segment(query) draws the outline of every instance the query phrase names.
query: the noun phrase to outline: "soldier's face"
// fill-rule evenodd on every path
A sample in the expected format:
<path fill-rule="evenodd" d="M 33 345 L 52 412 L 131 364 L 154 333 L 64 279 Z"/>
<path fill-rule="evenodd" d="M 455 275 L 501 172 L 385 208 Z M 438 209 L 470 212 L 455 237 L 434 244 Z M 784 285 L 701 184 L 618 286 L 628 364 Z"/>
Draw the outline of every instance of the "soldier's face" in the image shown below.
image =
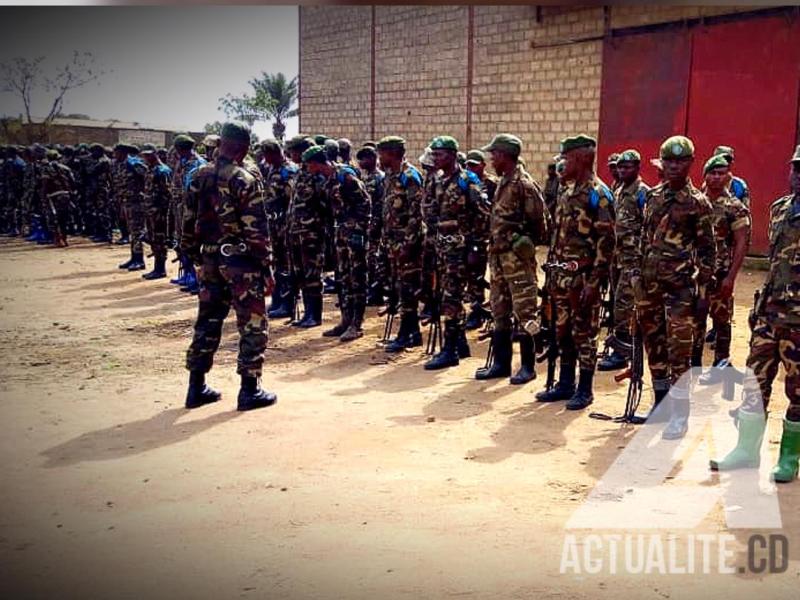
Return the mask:
<path fill-rule="evenodd" d="M 619 172 L 619 167 L 618 163 L 614 163 L 616 164 L 609 164 L 608 167 L 613 179 L 618 181 L 621 177 L 621 176 Z"/>
<path fill-rule="evenodd" d="M 667 182 L 671 182 L 680 183 L 684 181 L 688 178 L 689 171 L 693 162 L 693 157 L 685 157 L 687 158 L 671 159 L 662 159 L 664 173 L 664 177 Z"/>
<path fill-rule="evenodd" d="M 371 156 L 367 156 L 358 160 L 359 166 L 362 169 L 369 171 L 375 170 L 376 165 L 376 161 L 375 157 Z"/>
<path fill-rule="evenodd" d="M 632 183 L 638 176 L 640 167 L 638 163 L 629 161 L 617 163 L 617 171 L 619 179 L 620 180 L 626 183 Z"/>
<path fill-rule="evenodd" d="M 794 162 L 791 167 L 790 174 L 790 187 L 791 191 L 795 194 L 800 194 L 800 162 Z"/>
<path fill-rule="evenodd" d="M 432 151 L 432 156 L 434 163 L 434 167 L 438 170 L 451 170 L 454 166 L 457 158 L 456 153 L 448 150 L 438 149 Z"/>
<path fill-rule="evenodd" d="M 729 171 L 728 167 L 718 167 L 710 170 L 705 176 L 705 182 L 708 189 L 716 192 L 722 190 L 725 186 L 729 178 Z"/>

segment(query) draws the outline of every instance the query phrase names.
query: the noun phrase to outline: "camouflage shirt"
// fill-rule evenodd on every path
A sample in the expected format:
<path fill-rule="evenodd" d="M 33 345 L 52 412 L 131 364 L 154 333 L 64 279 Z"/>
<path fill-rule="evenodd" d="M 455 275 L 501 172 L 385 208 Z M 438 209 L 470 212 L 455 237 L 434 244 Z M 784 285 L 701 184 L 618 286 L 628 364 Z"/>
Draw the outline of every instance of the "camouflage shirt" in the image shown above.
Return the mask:
<path fill-rule="evenodd" d="M 490 235 L 490 219 L 492 202 L 495 195 L 498 183 L 498 178 L 491 175 L 485 174 L 480 186 L 483 196 L 483 209 L 479 213 L 476 218 L 474 229 L 470 237 L 475 242 L 487 243 Z"/>
<path fill-rule="evenodd" d="M 397 172 L 386 171 L 384 180 L 383 229 L 382 241 L 389 246 L 413 245 L 419 243 L 422 237 L 422 215 L 421 210 L 422 192 L 422 178 L 418 170 L 404 160 Z"/>
<path fill-rule="evenodd" d="M 732 175 L 727 187 L 728 192 L 734 197 L 741 201 L 748 209 L 751 202 L 749 186 L 747 184 L 745 180 L 739 177 Z"/>
<path fill-rule="evenodd" d="M 467 240 L 479 229 L 479 225 L 488 213 L 488 206 L 484 195 L 481 189 L 480 179 L 473 173 L 457 165 L 455 171 L 449 176 L 437 175 L 435 186 L 435 212 L 437 232 L 438 236 L 461 235 Z"/>
<path fill-rule="evenodd" d="M 616 266 L 621 269 L 639 268 L 641 264 L 641 237 L 644 209 L 649 188 L 641 179 L 637 179 L 629 185 L 622 185 L 615 191 L 615 207 L 616 217 L 615 228 L 616 246 L 615 250 Z"/>
<path fill-rule="evenodd" d="M 513 172 L 502 177 L 499 181 L 491 207 L 490 222 L 489 252 L 495 254 L 510 251 L 514 234 L 528 236 L 534 243 L 547 244 L 549 217 L 539 186 L 520 164 Z"/>
<path fill-rule="evenodd" d="M 58 161 L 53 161 L 47 160 L 40 163 L 40 188 L 42 200 L 46 200 L 55 196 L 61 196 L 72 193 L 75 188 L 75 182 L 73 173 L 70 168 Z"/>
<path fill-rule="evenodd" d="M 5 191 L 7 201 L 15 206 L 21 200 L 23 192 L 23 184 L 26 165 L 24 161 L 18 157 L 6 159 L 3 164 L 3 172 L 2 177 L 4 181 Z"/>
<path fill-rule="evenodd" d="M 370 199 L 370 211 L 369 230 L 368 234 L 369 240 L 375 243 L 379 242 L 382 230 L 383 202 L 383 181 L 385 176 L 382 170 L 377 169 L 373 172 L 363 171 L 361 176 Z"/>
<path fill-rule="evenodd" d="M 291 233 L 317 232 L 322 234 L 328 221 L 329 209 L 327 196 L 324 185 L 324 181 L 312 174 L 304 164 L 297 173 L 288 211 L 288 228 Z"/>
<path fill-rule="evenodd" d="M 115 197 L 118 201 L 122 201 L 124 198 L 126 181 L 125 174 L 125 161 L 120 161 L 114 160 L 111 164 L 111 177 L 112 191 Z"/>
<path fill-rule="evenodd" d="M 147 167 L 143 160 L 136 156 L 129 156 L 125 162 L 125 179 L 124 198 L 126 203 L 138 204 L 143 202 L 144 188 L 144 184 L 147 171 Z"/>
<path fill-rule="evenodd" d="M 716 247 L 715 272 L 718 276 L 725 276 L 730 270 L 733 258 L 734 240 L 734 232 L 744 228 L 750 229 L 751 223 L 750 211 L 741 200 L 732 196 L 726 190 L 718 197 L 710 199 L 712 206 L 712 216 Z"/>
<path fill-rule="evenodd" d="M 433 169 L 424 170 L 423 186 L 423 191 L 420 203 L 420 209 L 422 217 L 423 230 L 423 234 L 427 241 L 426 243 L 432 243 L 435 238 L 437 232 L 438 214 L 438 205 L 436 199 L 436 183 L 437 171 Z"/>
<path fill-rule="evenodd" d="M 715 244 L 712 220 L 712 207 L 706 196 L 688 181 L 682 189 L 675 191 L 663 183 L 656 186 L 649 191 L 645 207 L 641 244 L 643 256 L 642 268 L 645 276 L 651 279 L 661 279 L 686 282 L 696 276 L 697 283 L 702 286 L 708 284 L 714 272 L 715 260 Z"/>
<path fill-rule="evenodd" d="M 86 164 L 85 177 L 84 183 L 87 196 L 93 198 L 103 198 L 109 195 L 111 187 L 111 161 L 104 156 L 98 159 L 92 160 Z"/>
<path fill-rule="evenodd" d="M 611 190 L 597 178 L 594 177 L 581 185 L 572 182 L 562 188 L 557 203 L 550 249 L 549 261 L 559 263 L 577 263 L 578 272 L 589 272 L 585 283 L 598 289 L 607 283 L 615 244 L 614 230 L 615 224 L 613 197 Z M 560 270 L 556 275 L 556 279 L 563 282 L 564 286 L 569 287 L 574 272 Z"/>
<path fill-rule="evenodd" d="M 337 165 L 334 173 L 328 182 L 328 191 L 330 204 L 337 228 L 346 229 L 351 232 L 356 232 L 366 235 L 368 229 L 370 216 L 370 199 L 364 183 L 359 177 L 355 169 L 346 165 Z"/>
<path fill-rule="evenodd" d="M 158 163 L 152 167 L 149 167 L 145 178 L 144 191 L 144 207 L 147 213 L 151 215 L 161 212 L 165 213 L 169 206 L 172 194 L 172 170 L 166 165 L 162 163 Z"/>
<path fill-rule="evenodd" d="M 265 199 L 265 207 L 270 218 L 277 220 L 284 220 L 288 210 L 296 176 L 299 168 L 292 162 L 287 160 L 277 167 L 264 163 Z"/>
<path fill-rule="evenodd" d="M 202 165 L 191 174 L 184 206 L 183 232 L 180 244 L 181 251 L 197 261 L 202 244 L 216 245 L 226 243 L 246 243 L 247 255 L 255 259 L 264 268 L 271 267 L 271 247 L 264 204 L 264 192 L 263 183 L 256 169 L 250 169 L 219 156 L 214 162 Z"/>
<path fill-rule="evenodd" d="M 184 196 L 188 189 L 193 171 L 206 164 L 206 160 L 194 151 L 188 158 L 182 158 L 176 155 L 174 167 L 172 170 L 172 190 L 174 201 L 180 201 Z"/>
<path fill-rule="evenodd" d="M 761 313 L 765 315 L 770 322 L 783 325 L 800 326 L 800 193 L 779 198 L 770 206 L 769 240 L 770 244 L 769 261 L 769 271 L 762 294 Z"/>

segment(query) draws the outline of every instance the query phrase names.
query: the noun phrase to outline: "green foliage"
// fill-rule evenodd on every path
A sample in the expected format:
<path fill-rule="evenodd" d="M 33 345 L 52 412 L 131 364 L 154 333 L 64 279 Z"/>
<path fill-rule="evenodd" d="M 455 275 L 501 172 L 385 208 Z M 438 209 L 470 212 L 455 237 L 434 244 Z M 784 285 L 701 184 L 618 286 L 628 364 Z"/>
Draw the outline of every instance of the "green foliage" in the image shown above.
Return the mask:
<path fill-rule="evenodd" d="M 221 109 L 230 117 L 245 121 L 251 125 L 257 121 L 273 121 L 273 133 L 276 139 L 283 139 L 286 127 L 285 120 L 297 115 L 298 111 L 295 107 L 298 95 L 297 78 L 287 79 L 283 72 L 273 75 L 262 72 L 259 77 L 252 79 L 248 82 L 252 89 L 252 94 L 247 94 L 237 97 L 228 94 L 219 100 Z"/>

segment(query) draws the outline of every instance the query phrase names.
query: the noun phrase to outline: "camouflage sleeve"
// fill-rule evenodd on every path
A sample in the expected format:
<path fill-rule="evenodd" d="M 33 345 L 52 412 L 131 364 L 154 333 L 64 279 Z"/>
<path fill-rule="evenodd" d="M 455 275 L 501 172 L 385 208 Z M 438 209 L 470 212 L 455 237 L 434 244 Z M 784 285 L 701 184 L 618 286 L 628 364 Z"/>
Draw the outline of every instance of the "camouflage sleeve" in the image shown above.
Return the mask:
<path fill-rule="evenodd" d="M 548 245 L 551 226 L 550 219 L 550 214 L 545 205 L 540 188 L 534 182 L 523 182 L 523 186 L 524 196 L 523 200 L 524 224 L 524 233 L 537 245 Z"/>
<path fill-rule="evenodd" d="M 414 244 L 419 240 L 422 226 L 422 216 L 421 209 L 422 193 L 422 188 L 413 178 L 409 178 L 406 189 L 408 204 L 407 203 L 408 217 L 404 234 L 404 240 L 409 244 Z"/>
<path fill-rule="evenodd" d="M 695 242 L 695 252 L 698 270 L 697 277 L 697 283 L 701 286 L 706 286 L 713 275 L 716 262 L 716 244 L 713 225 L 713 210 L 710 203 L 707 199 L 703 198 L 698 201 L 698 212 L 696 221 Z"/>
<path fill-rule="evenodd" d="M 486 203 L 486 196 L 477 184 L 470 182 L 467 188 L 466 195 L 466 203 L 465 210 L 460 212 L 459 219 L 459 231 L 464 232 L 468 237 L 471 232 L 480 232 L 484 229 L 488 215 Z"/>
<path fill-rule="evenodd" d="M 594 235 L 596 243 L 596 251 L 594 261 L 586 284 L 599 289 L 608 282 L 610 268 L 615 246 L 615 233 L 614 228 L 615 222 L 613 205 L 601 194 L 593 224 Z"/>
<path fill-rule="evenodd" d="M 374 190 L 370 197 L 370 209 L 369 232 L 368 236 L 371 241 L 376 242 L 380 240 L 382 234 L 383 222 L 383 183 L 378 183 L 374 186 Z"/>
<path fill-rule="evenodd" d="M 183 198 L 183 221 L 181 238 L 179 244 L 181 254 L 188 256 L 194 263 L 199 263 L 200 259 L 200 249 L 196 234 L 196 225 L 199 202 L 198 198 L 201 191 L 201 185 L 202 179 L 199 177 L 193 177 L 189 187 Z"/>
<path fill-rule="evenodd" d="M 733 206 L 733 212 L 731 224 L 731 231 L 736 231 L 745 227 L 749 228 L 751 225 L 751 214 L 749 209 L 744 202 L 736 199 L 734 199 Z"/>
<path fill-rule="evenodd" d="M 238 207 L 238 215 L 224 211 L 221 220 L 222 228 L 226 235 L 235 234 L 236 229 L 241 225 L 240 235 L 248 247 L 250 253 L 259 260 L 264 268 L 269 268 L 272 263 L 272 251 L 264 203 L 265 201 L 263 183 L 260 178 L 245 175 L 241 172 L 229 182 L 231 195 Z M 232 223 L 233 219 L 237 219 L 239 223 Z"/>

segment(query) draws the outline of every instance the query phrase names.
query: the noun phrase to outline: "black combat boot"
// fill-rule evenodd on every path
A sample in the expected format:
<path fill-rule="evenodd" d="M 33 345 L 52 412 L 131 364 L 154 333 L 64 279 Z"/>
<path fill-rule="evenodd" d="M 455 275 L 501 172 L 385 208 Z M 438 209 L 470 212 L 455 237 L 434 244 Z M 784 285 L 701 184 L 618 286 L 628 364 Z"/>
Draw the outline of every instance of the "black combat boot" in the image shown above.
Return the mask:
<path fill-rule="evenodd" d="M 465 322 L 465 329 L 471 331 L 479 328 L 484 324 L 486 316 L 485 315 L 485 311 L 479 303 L 473 304 Z"/>
<path fill-rule="evenodd" d="M 120 269 L 127 270 L 134 262 L 135 258 L 133 253 L 132 251 L 130 258 L 126 261 L 118 265 L 119 270 Z"/>
<path fill-rule="evenodd" d="M 347 329 L 343 332 L 339 338 L 340 342 L 350 342 L 363 336 L 363 331 L 362 326 L 365 309 L 365 304 L 361 301 L 356 301 L 351 312 L 351 319 Z"/>
<path fill-rule="evenodd" d="M 321 333 L 325 337 L 339 337 L 348 329 L 352 321 L 352 315 L 350 309 L 343 309 L 341 312 L 340 322 L 335 326 Z"/>
<path fill-rule="evenodd" d="M 145 270 L 146 266 L 144 259 L 143 253 L 139 252 L 140 253 L 133 253 L 132 257 L 132 261 L 126 269 L 131 272 L 141 270 Z"/>
<path fill-rule="evenodd" d="M 460 359 L 467 358 L 471 357 L 471 352 L 464 327 L 459 325 L 459 330 L 457 342 L 457 349 L 458 355 Z"/>
<path fill-rule="evenodd" d="M 388 343 L 385 348 L 386 352 L 393 353 L 400 352 L 407 348 L 422 346 L 422 338 L 419 326 L 419 317 L 416 312 L 401 313 L 401 321 L 399 330 L 396 338 Z"/>
<path fill-rule="evenodd" d="M 153 270 L 147 273 L 142 275 L 142 278 L 146 280 L 154 280 L 166 277 L 166 257 L 160 257 L 154 260 L 154 266 Z"/>
<path fill-rule="evenodd" d="M 476 380 L 485 380 L 508 377 L 511 373 L 511 359 L 512 351 L 511 330 L 502 331 L 495 329 L 492 333 L 492 360 L 489 366 L 478 369 L 475 374 Z"/>
<path fill-rule="evenodd" d="M 526 333 L 518 335 L 521 360 L 519 369 L 515 375 L 510 378 L 510 383 L 514 385 L 524 384 L 536 378 L 534 346 L 533 337 Z"/>
<path fill-rule="evenodd" d="M 568 401 L 565 406 L 567 410 L 580 410 L 589 406 L 593 401 L 593 394 L 592 387 L 594 371 L 586 369 L 580 369 L 578 386 L 574 394 Z"/>
<path fill-rule="evenodd" d="M 599 371 L 612 371 L 626 368 L 628 363 L 627 358 L 621 353 L 614 349 L 611 354 L 599 361 L 597 369 Z"/>
<path fill-rule="evenodd" d="M 384 306 L 384 292 L 382 286 L 377 283 L 373 283 L 369 288 L 366 303 L 367 306 Z"/>
<path fill-rule="evenodd" d="M 575 363 L 565 363 L 561 361 L 560 368 L 559 380 L 551 390 L 543 390 L 537 393 L 535 397 L 538 402 L 553 402 L 563 400 L 569 400 L 575 392 Z"/>
<path fill-rule="evenodd" d="M 244 375 L 241 375 L 241 387 L 238 396 L 237 411 L 246 411 L 271 406 L 278 400 L 276 394 L 264 390 L 260 387 L 258 378 Z"/>
<path fill-rule="evenodd" d="M 458 347 L 459 343 L 460 331 L 457 322 L 450 321 L 445 322 L 444 343 L 441 351 L 433 356 L 424 366 L 424 370 L 438 370 L 459 365 L 459 360 Z"/>
<path fill-rule="evenodd" d="M 321 293 L 318 291 L 312 294 L 310 292 L 307 299 L 306 314 L 298 325 L 300 328 L 311 328 L 322 325 L 322 306 L 323 298 Z"/>
<path fill-rule="evenodd" d="M 270 307 L 267 313 L 268 318 L 273 316 L 269 313 L 277 312 L 281 309 L 285 295 L 288 290 L 286 289 L 285 278 L 281 273 L 276 273 L 274 278 L 275 282 L 274 288 L 270 297 Z"/>
<path fill-rule="evenodd" d="M 281 293 L 280 291 L 280 295 L 273 294 L 273 303 L 268 313 L 268 317 L 273 319 L 288 318 L 294 318 L 296 298 L 297 293 L 290 275 L 286 274 L 279 275 Z"/>
<path fill-rule="evenodd" d="M 209 387 L 205 382 L 205 373 L 201 371 L 190 371 L 189 385 L 186 397 L 185 408 L 192 409 L 216 402 L 221 398 L 221 394 L 217 391 Z"/>

